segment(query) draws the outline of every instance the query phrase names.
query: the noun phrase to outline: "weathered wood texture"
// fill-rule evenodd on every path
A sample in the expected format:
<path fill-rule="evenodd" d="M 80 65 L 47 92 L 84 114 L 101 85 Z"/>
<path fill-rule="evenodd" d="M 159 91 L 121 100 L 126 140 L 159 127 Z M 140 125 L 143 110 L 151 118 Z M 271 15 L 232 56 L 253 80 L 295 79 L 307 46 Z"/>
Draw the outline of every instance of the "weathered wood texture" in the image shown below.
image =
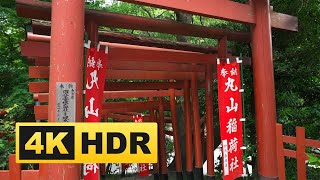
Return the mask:
<path fill-rule="evenodd" d="M 176 11 L 181 11 L 189 13 L 194 14 L 215 18 L 238 22 L 249 24 L 255 24 L 256 20 L 255 17 L 255 13 L 252 5 L 240 3 L 228 0 L 201 0 L 203 1 L 192 0 L 188 1 L 182 0 L 169 1 L 165 0 L 121 0 L 127 2 L 139 4 L 168 9 Z M 297 17 L 271 11 L 271 26 L 275 28 L 293 31 L 297 31 L 298 25 L 298 21 Z"/>
<path fill-rule="evenodd" d="M 228 36 L 230 40 L 242 41 L 246 42 L 250 41 L 250 35 L 245 32 L 236 32 L 234 31 L 216 28 L 180 23 L 172 21 L 147 18 L 135 16 L 92 10 L 86 9 L 86 20 L 90 20 L 92 19 L 100 26 L 104 26 L 116 28 L 121 28 L 138 30 L 156 32 L 189 36 L 218 39 L 224 36 Z M 51 3 L 38 1 L 28 0 L 16 0 L 17 4 L 16 7 L 18 15 L 24 17 L 35 19 L 50 21 L 51 19 Z M 281 24 L 281 18 L 279 21 Z M 212 7 L 216 7 L 211 5 L 210 5 Z"/>

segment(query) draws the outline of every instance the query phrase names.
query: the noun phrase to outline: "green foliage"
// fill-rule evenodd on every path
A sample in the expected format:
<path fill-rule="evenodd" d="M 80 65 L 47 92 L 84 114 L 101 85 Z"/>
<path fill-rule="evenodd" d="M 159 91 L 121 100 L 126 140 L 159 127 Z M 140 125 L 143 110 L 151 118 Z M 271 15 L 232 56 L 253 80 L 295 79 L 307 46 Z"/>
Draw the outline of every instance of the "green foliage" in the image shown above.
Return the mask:
<path fill-rule="evenodd" d="M 308 163 L 310 165 L 312 165 L 318 168 L 320 168 L 320 157 L 310 153 L 307 153 L 308 158 L 309 156 Z"/>
<path fill-rule="evenodd" d="M 306 128 L 306 137 L 319 140 L 320 134 L 320 101 L 320 53 L 319 49 L 320 41 L 320 0 L 304 1 L 280 0 L 271 0 L 271 4 L 276 11 L 294 15 L 299 18 L 299 32 L 293 33 L 277 30 L 273 31 L 273 44 L 274 70 L 277 110 L 277 120 L 284 125 L 284 134 L 295 135 L 295 126 L 302 126 Z M 25 39 L 25 25 L 30 23 L 30 20 L 17 17 L 15 10 L 15 0 L 0 1 L 0 108 L 10 110 L 4 119 L 1 119 L 0 133 L 4 131 L 7 135 L 0 139 L 0 168 L 6 168 L 7 155 L 13 151 L 13 146 L 8 141 L 8 136 L 12 136 L 14 122 L 33 119 L 32 110 L 33 101 L 32 96 L 28 91 L 28 84 L 27 65 L 26 60 L 20 56 L 20 41 Z M 87 8 L 144 17 L 171 20 L 176 20 L 175 13 L 169 10 L 159 9 L 117 1 L 111 5 L 104 4 L 104 0 L 97 0 L 96 3 L 86 3 Z M 248 147 L 247 151 L 252 157 L 252 161 L 247 160 L 255 166 L 256 152 L 256 139 L 253 82 L 251 67 L 244 67 L 245 96 L 246 128 Z M 249 27 L 241 24 L 193 15 L 192 24 L 212 27 L 216 27 L 240 31 L 249 32 Z M 171 41 L 176 41 L 176 36 L 167 34 L 115 28 L 99 27 L 109 30 L 159 38 Z M 234 55 L 251 56 L 250 44 L 230 42 L 229 47 L 235 50 Z M 218 41 L 204 38 L 188 37 L 190 43 L 216 47 Z M 205 105 L 204 90 L 199 90 L 200 112 L 201 116 L 205 116 Z M 218 114 L 218 100 L 214 98 L 214 111 L 215 127 L 219 127 Z M 171 139 L 166 138 L 167 153 L 169 157 L 173 151 L 173 144 Z M 319 159 L 310 154 L 308 164 L 319 164 Z M 288 177 L 295 176 L 296 168 L 287 168 Z M 295 166 L 295 160 L 289 159 L 285 161 L 287 167 Z M 217 97 L 217 85 L 215 80 L 214 85 L 214 97 Z M 308 173 L 315 174 L 314 169 L 308 167 Z M 142 100 L 140 99 L 124 99 L 131 101 Z M 238 0 L 238 2 L 246 2 L 243 0 Z"/>
<path fill-rule="evenodd" d="M 1 136 L 0 141 L 0 169 L 7 169 L 8 155 L 14 152 L 15 142 L 11 140 L 14 138 L 14 126 L 16 121 L 23 121 L 33 119 L 32 108 L 33 101 L 32 96 L 28 91 L 28 83 L 27 64 L 25 59 L 20 56 L 20 42 L 25 39 L 25 25 L 31 21 L 23 18 L 17 17 L 15 9 L 15 0 L 0 1 L 0 97 L 0 109 L 4 109 L 7 113 L 3 119 L 0 119 L 0 132 Z"/>
<path fill-rule="evenodd" d="M 0 169 L 7 169 L 8 167 L 8 155 L 14 152 L 15 145 L 15 141 L 12 141 L 12 138 L 13 140 L 15 135 L 14 130 L 14 122 L 9 120 L 1 119 L 0 120 Z"/>
<path fill-rule="evenodd" d="M 7 1 L 4 3 L 1 2 L 0 7 L 0 74 L 0 93 L 2 98 L 0 100 L 0 108 L 9 108 L 15 106 L 14 110 L 7 115 L 13 120 L 23 121 L 32 117 L 31 113 L 32 113 L 31 109 L 27 107 L 28 104 L 32 104 L 32 95 L 28 92 L 28 88 L 27 84 L 29 80 L 27 72 L 27 64 L 25 59 L 20 56 L 20 42 L 25 39 L 25 25 L 30 21 L 23 18 L 17 17 L 16 12 L 14 6 L 14 1 Z"/>
<path fill-rule="evenodd" d="M 320 53 L 319 49 L 320 39 L 320 15 L 319 0 L 307 1 L 273 0 L 271 1 L 275 11 L 287 13 L 298 17 L 299 21 L 299 32 L 295 33 L 289 33 L 282 31 L 273 31 L 273 45 L 274 59 L 275 79 L 277 110 L 277 114 L 278 122 L 284 124 L 283 128 L 284 134 L 295 136 L 295 126 L 303 126 L 306 130 L 306 137 L 313 139 L 320 139 L 320 100 L 320 62 Z M 296 168 L 289 167 L 296 167 L 295 161 L 291 160 L 286 160 L 287 177 L 296 177 Z M 307 172 L 308 179 L 318 179 L 320 175 L 318 170 L 308 165 Z M 307 154 L 311 157 L 308 164 L 313 164 L 317 160 L 311 154 Z"/>
<path fill-rule="evenodd" d="M 293 135 L 295 132 L 289 130 L 294 130 L 294 126 L 302 126 L 306 128 L 306 136 L 315 139 L 319 139 L 320 135 L 320 125 L 319 121 L 320 113 L 320 105 L 319 101 L 320 97 L 319 90 L 320 92 L 320 54 L 319 50 L 320 38 L 320 23 L 319 25 L 320 15 L 319 0 L 309 1 L 288 1 L 273 0 L 272 3 L 276 9 L 275 10 L 283 12 L 297 16 L 299 19 L 299 32 L 295 33 L 288 33 L 280 31 L 276 31 L 273 33 L 274 39 L 275 79 L 276 86 L 277 108 L 278 119 L 280 123 L 285 124 L 284 129 L 289 135 Z"/>

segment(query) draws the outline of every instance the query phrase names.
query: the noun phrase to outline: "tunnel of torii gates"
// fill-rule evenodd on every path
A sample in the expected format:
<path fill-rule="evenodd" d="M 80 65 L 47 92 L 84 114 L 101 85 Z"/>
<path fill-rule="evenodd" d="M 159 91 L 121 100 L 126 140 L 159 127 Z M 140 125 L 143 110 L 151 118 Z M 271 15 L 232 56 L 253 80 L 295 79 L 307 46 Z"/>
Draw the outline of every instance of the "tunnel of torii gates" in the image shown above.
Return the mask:
<path fill-rule="evenodd" d="M 252 43 L 252 63 L 254 83 L 258 160 L 258 172 L 260 179 L 278 179 L 276 144 L 276 116 L 272 50 L 271 27 L 291 31 L 297 31 L 298 18 L 273 11 L 269 4 L 269 0 L 254 0 L 244 4 L 226 0 L 176 0 L 172 1 L 162 0 L 124 0 L 127 2 L 189 13 L 214 18 L 243 23 L 251 26 L 251 33 L 240 32 L 175 22 L 85 9 L 83 0 L 55 0 L 51 3 L 32 0 L 16 0 L 16 9 L 19 16 L 34 19 L 27 35 L 27 40 L 21 43 L 21 55 L 28 57 L 30 63 L 29 72 L 30 78 L 49 79 L 49 82 L 29 82 L 29 91 L 33 93 L 37 103 L 34 108 L 36 120 L 56 121 L 56 82 L 76 82 L 76 122 L 82 122 L 83 107 L 83 66 L 84 36 L 87 32 L 88 38 L 93 42 L 98 42 L 109 47 L 109 56 L 107 74 L 107 79 L 116 81 L 106 81 L 104 99 L 143 97 L 149 100 L 132 102 L 103 102 L 103 119 L 112 118 L 121 121 L 131 119 L 133 114 L 148 110 L 146 121 L 157 122 L 159 129 L 159 161 L 154 166 L 154 174 L 162 179 L 168 176 L 165 147 L 165 134 L 173 136 L 175 156 L 175 171 L 180 174 L 183 170 L 187 173 L 202 172 L 203 161 L 207 160 L 207 175 L 209 179 L 214 179 L 214 156 L 213 152 L 219 142 L 213 138 L 218 136 L 213 130 L 213 95 L 211 91 L 216 74 L 216 58 L 232 57 L 232 53 L 227 48 L 227 41 L 238 41 L 244 43 Z M 183 43 L 176 43 L 136 37 L 130 35 L 98 30 L 99 26 L 156 32 L 187 36 L 218 39 L 218 47 L 206 47 Z M 79 164 L 40 164 L 39 175 L 40 179 L 77 179 L 81 177 Z M 205 88 L 206 115 L 203 119 L 199 116 L 198 88 Z M 184 96 L 184 119 L 177 118 L 175 97 Z M 118 80 L 160 80 L 151 82 L 131 82 Z M 173 131 L 164 130 L 165 123 L 171 123 Z M 165 117 L 163 111 L 171 111 L 171 117 Z M 185 132 L 183 137 L 179 132 L 182 128 Z M 206 127 L 206 138 L 202 135 Z M 169 96 L 169 102 L 163 98 Z M 183 158 L 181 150 L 185 150 Z M 251 62 L 245 61 L 249 66 Z M 179 146 L 184 143 L 184 147 Z"/>

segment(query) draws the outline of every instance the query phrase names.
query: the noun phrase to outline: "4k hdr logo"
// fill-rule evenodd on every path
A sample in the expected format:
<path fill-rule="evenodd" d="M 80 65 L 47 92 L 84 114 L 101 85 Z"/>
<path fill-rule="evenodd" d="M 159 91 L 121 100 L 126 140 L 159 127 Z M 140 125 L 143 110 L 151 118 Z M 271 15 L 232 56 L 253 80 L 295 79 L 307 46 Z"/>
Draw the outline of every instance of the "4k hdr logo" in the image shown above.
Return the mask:
<path fill-rule="evenodd" d="M 100 163 L 157 163 L 157 123 L 145 123 L 141 124 L 133 123 L 17 123 L 16 128 L 16 150 L 18 163 L 89 163 L 93 162 Z"/>

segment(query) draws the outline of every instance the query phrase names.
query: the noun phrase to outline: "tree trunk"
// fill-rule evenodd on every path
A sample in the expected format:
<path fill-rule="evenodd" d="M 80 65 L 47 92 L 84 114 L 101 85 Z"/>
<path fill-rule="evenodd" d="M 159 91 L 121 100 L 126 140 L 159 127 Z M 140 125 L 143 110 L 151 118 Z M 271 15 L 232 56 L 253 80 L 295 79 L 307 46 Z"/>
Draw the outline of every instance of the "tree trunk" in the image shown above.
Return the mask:
<path fill-rule="evenodd" d="M 192 14 L 190 14 L 179 12 L 175 12 L 176 17 L 176 21 L 183 23 L 190 24 L 192 24 Z M 178 42 L 188 42 L 188 41 L 187 37 L 183 36 L 178 36 L 176 37 Z"/>

